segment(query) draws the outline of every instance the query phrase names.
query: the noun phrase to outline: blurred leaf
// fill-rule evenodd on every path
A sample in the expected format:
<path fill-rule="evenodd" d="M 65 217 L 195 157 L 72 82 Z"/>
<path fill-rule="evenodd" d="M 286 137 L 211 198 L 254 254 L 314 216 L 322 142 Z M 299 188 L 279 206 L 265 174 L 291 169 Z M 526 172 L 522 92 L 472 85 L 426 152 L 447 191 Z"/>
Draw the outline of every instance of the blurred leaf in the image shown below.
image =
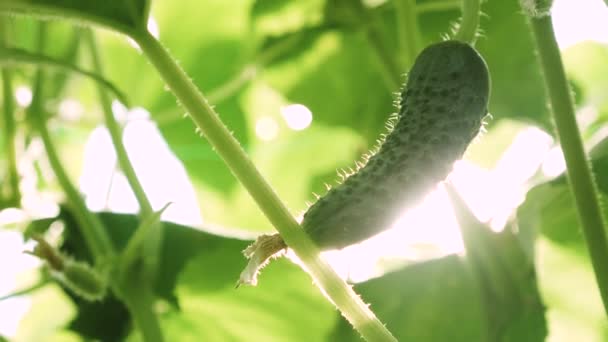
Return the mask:
<path fill-rule="evenodd" d="M 396 111 L 393 105 L 394 97 L 386 88 L 380 73 L 376 71 L 374 55 L 370 51 L 364 35 L 355 33 L 347 34 L 331 31 L 322 35 L 309 50 L 304 52 L 297 58 L 274 66 L 265 72 L 266 79 L 292 102 L 304 104 L 312 111 L 315 122 L 329 126 L 348 127 L 365 137 L 369 147 L 374 144 L 380 133 L 384 131 L 384 125 L 391 112 Z"/>
<path fill-rule="evenodd" d="M 272 142 L 254 149 L 252 157 L 262 174 L 269 179 L 272 186 L 279 196 L 292 212 L 296 215 L 306 208 L 306 201 L 313 201 L 315 198 L 311 191 L 315 177 L 320 176 L 334 176 L 328 179 L 324 178 L 328 183 L 333 185 L 339 178 L 336 173 L 339 168 L 353 166 L 355 161 L 365 150 L 360 149 L 366 145 L 361 138 L 348 129 L 329 128 L 314 124 L 310 127 L 301 132 L 284 132 L 285 136 L 280 136 Z M 239 189 L 224 216 L 225 224 L 237 225 L 241 222 L 247 222 L 247 227 L 259 230 L 272 230 L 271 226 L 244 189 Z M 320 190 L 319 195 L 325 192 L 324 185 Z M 238 213 L 234 213 L 234 208 L 238 208 Z"/>
<path fill-rule="evenodd" d="M 527 229 L 534 229 L 538 231 L 555 243 L 575 250 L 582 255 L 586 250 L 576 211 L 575 205 L 572 199 L 568 185 L 562 180 L 548 183 L 537 186 L 528 192 L 526 196 L 526 200 L 518 210 L 518 219 L 521 227 Z"/>
<path fill-rule="evenodd" d="M 545 309 L 538 290 L 534 262 L 534 244 L 536 236 L 533 230 L 520 229 L 511 222 L 499 233 L 492 231 L 489 226 L 479 221 L 464 201 L 452 186 L 448 185 L 446 189 L 459 224 L 466 252 L 466 257 L 481 293 L 485 319 L 484 326 L 486 340 L 493 341 L 543 341 L 547 335 L 545 316 Z"/>
<path fill-rule="evenodd" d="M 535 53 L 535 47 L 527 24 L 517 1 L 488 1 L 483 4 L 482 9 L 488 19 L 482 20 L 481 27 L 483 35 L 478 41 L 477 46 L 486 60 L 491 74 L 492 85 L 489 111 L 497 118 L 509 117 L 533 123 L 552 133 L 553 131 L 545 101 L 544 86 L 540 73 Z"/>
<path fill-rule="evenodd" d="M 326 0 L 324 11 L 324 19 L 328 24 L 338 26 L 347 29 L 353 29 L 361 26 L 365 19 L 365 8 L 361 0 Z"/>
<path fill-rule="evenodd" d="M 586 255 L 581 255 L 568 248 L 541 238 L 537 244 L 537 262 L 539 277 L 539 284 L 544 299 L 547 304 L 547 316 L 550 334 L 547 341 L 606 341 L 608 336 L 608 328 L 605 313 L 590 261 Z"/>
<path fill-rule="evenodd" d="M 0 4 L 0 12 L 17 13 L 47 17 L 71 18 L 80 21 L 87 21 L 108 27 L 126 33 L 139 29 L 146 26 L 149 3 L 147 0 L 112 0 L 93 2 L 74 0 L 3 0 Z"/>
<path fill-rule="evenodd" d="M 305 1 L 283 0 L 256 0 L 251 8 L 251 23 L 257 34 L 275 36 L 297 31 L 305 28 L 309 26 L 316 26 L 321 22 L 323 5 L 326 0 L 311 0 Z"/>
<path fill-rule="evenodd" d="M 180 277 L 177 292 L 183 303 L 181 312 L 168 315 L 164 320 L 163 326 L 170 340 L 191 341 L 316 341 L 325 340 L 335 320 L 335 310 L 312 283 L 310 277 L 295 265 L 285 259 L 274 261 L 261 273 L 260 284 L 256 287 L 242 287 L 235 289 L 235 278 L 228 276 L 240 273 L 242 257 L 237 249 L 228 250 L 218 249 L 212 255 L 202 255 L 192 260 L 184 270 Z"/>
<path fill-rule="evenodd" d="M 301 54 L 310 49 L 323 33 L 329 29 L 325 26 L 313 26 L 297 31 L 275 36 L 270 36 L 266 38 L 257 53 L 259 63 L 266 65 L 288 61 L 291 59 L 296 58 Z"/>
<path fill-rule="evenodd" d="M 222 86 L 229 81 L 251 62 L 250 33 L 247 24 L 250 2 L 245 0 L 233 1 L 214 0 L 212 1 L 184 0 L 177 6 L 171 2 L 159 1 L 153 2 L 152 17 L 158 25 L 161 40 L 204 94 Z M 137 50 L 129 49 L 124 39 L 117 40 L 115 35 L 106 35 L 100 50 L 106 58 L 106 75 L 117 82 L 119 87 L 130 90 L 129 94 L 132 102 L 149 110 L 153 119 L 159 123 L 159 128 L 172 150 L 183 163 L 189 175 L 195 182 L 204 184 L 224 194 L 229 193 L 237 184 L 236 180 L 205 138 L 196 133 L 194 124 L 188 119 L 183 117 L 184 110 L 179 107 L 174 96 L 167 91 L 157 72 Z M 238 92 L 218 104 L 212 103 L 223 121 L 246 150 L 248 148 L 249 138 L 243 110 L 239 104 Z M 142 83 L 142 74 L 146 81 Z"/>
<path fill-rule="evenodd" d="M 467 268 L 458 256 L 449 256 L 443 258 L 415 264 L 398 271 L 355 285 L 356 292 L 360 294 L 365 302 L 371 304 L 371 308 L 392 333 L 401 341 L 480 341 L 482 337 L 480 303 L 476 287 Z M 330 341 L 360 341 L 360 337 L 344 319 L 340 319 Z"/>
<path fill-rule="evenodd" d="M 53 341 L 58 332 L 67 324 L 74 315 L 76 311 L 75 306 L 68 300 L 68 296 L 57 286 L 53 284 L 50 284 L 34 292 L 30 298 L 32 304 L 27 314 L 20 323 L 16 335 L 12 339 L 13 342 L 45 341 Z"/>
<path fill-rule="evenodd" d="M 523 229 L 533 229 L 539 231 L 550 240 L 556 244 L 569 249 L 582 256 L 587 256 L 587 250 L 583 234 L 578 217 L 578 213 L 564 173 L 554 180 L 537 186 L 528 191 L 525 202 L 518 208 L 518 220 Z M 605 204 L 608 197 L 608 155 L 604 149 L 608 145 L 600 144 L 600 148 L 596 148 L 591 164 L 600 193 L 600 204 L 605 215 L 608 214 L 608 208 Z"/>
<path fill-rule="evenodd" d="M 161 254 L 161 263 L 155 287 L 156 294 L 160 297 L 175 305 L 179 305 L 178 300 L 174 293 L 177 277 L 186 263 L 196 255 L 206 255 L 214 265 L 213 273 L 205 275 L 209 287 L 216 281 L 223 281 L 228 279 L 234 282 L 238 277 L 239 271 L 245 265 L 245 261 L 240 252 L 248 245 L 248 241 L 216 235 L 173 223 L 163 222 L 164 238 Z M 67 292 L 77 307 L 78 312 L 71 324 L 70 328 L 85 336 L 107 340 L 115 340 L 123 338 L 129 331 L 131 326 L 128 312 L 121 302 L 111 295 L 100 302 L 87 302 Z M 138 218 L 134 215 L 107 213 L 98 213 L 108 231 L 113 241 L 118 250 L 123 249 L 138 224 Z M 66 229 L 62 250 L 80 260 L 92 261 L 91 256 L 85 245 L 76 222 L 68 210 L 62 210 L 59 218 L 64 222 Z M 232 274 L 228 271 L 229 267 L 237 270 Z M 222 265 L 222 260 L 228 263 Z M 217 253 L 227 254 L 222 256 Z"/>
<path fill-rule="evenodd" d="M 563 52 L 563 58 L 564 64 L 569 76 L 582 88 L 584 96 L 584 102 L 600 107 L 608 103 L 608 95 L 605 93 L 608 88 L 608 66 L 606 62 L 608 59 L 608 46 L 597 42 L 588 41 L 570 47 Z"/>
<path fill-rule="evenodd" d="M 41 54 L 27 51 L 22 49 L 16 48 L 0 47 L 0 65 L 5 64 L 30 64 L 58 68 L 85 76 L 96 82 L 110 91 L 120 100 L 124 103 L 128 103 L 124 94 L 111 82 L 96 73 L 85 70 L 77 66 L 61 60 Z"/>

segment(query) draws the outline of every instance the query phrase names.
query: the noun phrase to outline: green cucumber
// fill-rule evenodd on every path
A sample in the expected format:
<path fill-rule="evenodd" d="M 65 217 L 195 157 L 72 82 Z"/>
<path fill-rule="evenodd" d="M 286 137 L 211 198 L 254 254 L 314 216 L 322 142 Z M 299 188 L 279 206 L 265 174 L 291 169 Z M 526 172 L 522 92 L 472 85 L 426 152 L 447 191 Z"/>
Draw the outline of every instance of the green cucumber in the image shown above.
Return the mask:
<path fill-rule="evenodd" d="M 304 215 L 302 226 L 321 249 L 342 248 L 370 237 L 388 228 L 395 220 L 404 206 L 413 205 L 449 174 L 455 161 L 461 158 L 471 141 L 478 133 L 487 111 L 489 95 L 489 77 L 487 67 L 482 57 L 468 44 L 456 41 L 445 41 L 430 46 L 423 50 L 417 58 L 408 77 L 407 83 L 401 94 L 400 107 L 394 127 L 377 152 L 371 156 L 363 167 L 312 205 Z"/>
<path fill-rule="evenodd" d="M 301 225 L 321 250 L 339 249 L 364 240 L 389 228 L 398 216 L 404 206 L 411 206 L 421 199 L 449 174 L 455 161 L 461 158 L 468 146 L 479 132 L 487 112 L 490 82 L 486 63 L 473 47 L 466 43 L 455 41 L 445 41 L 427 46 L 416 59 L 401 94 L 398 112 L 390 122 L 393 127 L 375 154 L 366 157 L 364 165 L 312 205 L 305 214 Z M 241 282 L 254 284 L 258 269 L 268 258 L 286 247 L 279 235 L 261 237 L 243 253 L 250 258 L 250 264 L 241 276 Z"/>

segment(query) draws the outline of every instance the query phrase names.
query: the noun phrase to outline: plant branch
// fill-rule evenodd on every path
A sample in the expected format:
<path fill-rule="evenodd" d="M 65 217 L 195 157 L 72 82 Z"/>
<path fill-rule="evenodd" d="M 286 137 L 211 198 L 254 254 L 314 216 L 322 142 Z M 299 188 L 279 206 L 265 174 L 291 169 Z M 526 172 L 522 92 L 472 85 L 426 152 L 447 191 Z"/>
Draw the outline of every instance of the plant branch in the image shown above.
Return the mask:
<path fill-rule="evenodd" d="M 356 329 L 369 341 L 395 341 L 391 334 L 347 284 L 341 279 L 321 257 L 318 249 L 295 220 L 270 186 L 260 174 L 237 141 L 221 121 L 207 100 L 159 42 L 147 32 L 142 31 L 132 36 L 162 77 L 182 105 L 186 108 L 194 122 L 257 203 L 261 210 L 280 233 L 284 240 L 302 261 L 317 283 Z"/>
<path fill-rule="evenodd" d="M 400 55 L 403 62 L 401 65 L 407 68 L 411 67 L 418 53 L 421 43 L 415 0 L 394 0 L 395 10 L 397 18 L 397 30 L 398 44 L 400 51 Z"/>
<path fill-rule="evenodd" d="M 154 309 L 154 302 L 155 298 L 151 284 L 141 285 L 146 283 L 147 275 L 142 270 L 136 268 L 130 272 L 122 282 L 119 290 L 122 295 L 120 296 L 127 307 L 134 321 L 136 326 L 141 333 L 144 342 L 160 342 L 164 341 L 161 327 Z"/>
<path fill-rule="evenodd" d="M 122 130 L 119 124 L 113 114 L 111 106 L 111 101 L 104 87 L 98 86 L 99 99 L 102 106 L 105 123 L 110 135 L 117 157 L 119 165 L 133 191 L 143 216 L 146 217 L 154 212 L 152 207 L 138 178 L 132 165 L 122 139 Z M 95 73 L 101 76 L 103 75 L 102 63 L 93 32 L 89 29 L 86 29 L 85 35 L 89 48 L 93 65 L 93 69 Z"/>
<path fill-rule="evenodd" d="M 1 69 L 2 84 L 3 92 L 3 129 L 5 133 L 5 144 L 7 160 L 8 178 L 8 182 L 10 193 L 8 199 L 8 203 L 13 206 L 19 206 L 21 199 L 21 195 L 19 187 L 19 181 L 20 179 L 17 166 L 16 124 L 14 116 L 15 114 L 15 106 L 12 83 L 12 73 L 8 66 Z M 9 43 L 8 27 L 7 18 L 0 18 L 0 47 L 6 47 Z"/>
<path fill-rule="evenodd" d="M 478 26 L 479 26 L 480 8 L 480 0 L 462 0 L 462 19 L 459 26 L 458 30 L 455 35 L 454 39 L 473 45 L 476 39 Z"/>
<path fill-rule="evenodd" d="M 113 114 L 110 99 L 104 88 L 99 85 L 98 90 L 106 124 L 117 156 L 118 163 L 134 193 L 140 207 L 140 217 L 142 221 L 129 241 L 121 256 L 120 262 L 118 292 L 127 294 L 121 298 L 128 307 L 130 313 L 143 336 L 144 341 L 149 342 L 163 341 L 163 335 L 157 316 L 153 310 L 155 297 L 152 289 L 156 276 L 160 258 L 160 251 L 162 243 L 162 233 L 160 217 L 167 205 L 155 213 L 132 165 L 122 139 L 122 129 Z M 88 28 L 85 33 L 92 59 L 94 69 L 97 74 L 103 75 L 102 65 L 94 33 Z M 139 257 L 143 261 L 140 268 L 136 262 Z"/>
<path fill-rule="evenodd" d="M 33 126 L 39 133 L 44 145 L 50 165 L 67 197 L 69 203 L 73 210 L 86 243 L 95 258 L 96 263 L 102 262 L 106 258 L 111 257 L 114 253 L 114 247 L 101 222 L 97 216 L 92 214 L 87 208 L 77 189 L 72 183 L 67 174 L 60 159 L 48 129 L 46 117 L 43 104 L 43 94 L 42 90 L 45 77 L 45 73 L 42 69 L 38 69 L 34 82 L 32 101 L 28 110 L 28 116 Z M 38 49 L 42 51 L 45 39 L 45 24 L 40 24 Z"/>
<path fill-rule="evenodd" d="M 582 140 L 577 126 L 572 98 L 560 53 L 555 37 L 550 14 L 536 18 L 529 18 L 533 34 L 535 38 L 539 59 L 543 72 L 545 84 L 555 123 L 557 132 L 566 162 L 569 184 L 574 197 L 583 231 L 590 254 L 596 278 L 606 313 L 608 314 L 608 248 L 605 224 L 598 197 L 597 187 L 594 181 L 590 166 L 585 154 Z"/>

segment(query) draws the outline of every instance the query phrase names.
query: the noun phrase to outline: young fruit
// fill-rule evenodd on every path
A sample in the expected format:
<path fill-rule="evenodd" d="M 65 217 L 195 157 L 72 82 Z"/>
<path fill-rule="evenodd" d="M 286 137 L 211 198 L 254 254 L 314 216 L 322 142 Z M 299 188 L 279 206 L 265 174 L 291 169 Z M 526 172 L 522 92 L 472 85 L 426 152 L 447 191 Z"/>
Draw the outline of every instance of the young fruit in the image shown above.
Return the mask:
<path fill-rule="evenodd" d="M 399 103 L 399 112 L 390 122 L 393 127 L 375 154 L 367 157 L 363 166 L 311 206 L 305 214 L 301 225 L 322 250 L 342 248 L 368 238 L 390 227 L 403 207 L 413 205 L 449 174 L 455 161 L 461 158 L 469 144 L 478 133 L 487 112 L 490 82 L 486 63 L 473 47 L 466 43 L 455 41 L 445 41 L 430 46 L 423 50 L 417 58 L 410 72 Z M 272 255 L 286 247 L 278 235 L 263 237 L 244 252 L 247 256 Z M 274 246 L 274 251 L 260 250 L 265 246 Z M 241 281 L 247 281 L 248 274 L 243 273 Z M 251 280 L 255 281 L 255 272 Z"/>
<path fill-rule="evenodd" d="M 72 292 L 86 300 L 91 301 L 102 300 L 106 293 L 108 285 L 106 279 L 97 271 L 85 262 L 76 261 L 62 254 L 41 237 L 34 235 L 33 239 L 38 243 L 32 252 L 27 252 L 47 262 L 53 277 Z"/>

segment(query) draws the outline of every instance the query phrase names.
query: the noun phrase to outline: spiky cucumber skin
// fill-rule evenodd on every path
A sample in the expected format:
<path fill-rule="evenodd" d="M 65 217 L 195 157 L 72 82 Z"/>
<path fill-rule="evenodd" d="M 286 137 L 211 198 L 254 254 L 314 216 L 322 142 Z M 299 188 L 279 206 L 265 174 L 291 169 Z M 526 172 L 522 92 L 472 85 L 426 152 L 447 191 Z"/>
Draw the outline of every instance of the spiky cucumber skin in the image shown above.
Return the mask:
<path fill-rule="evenodd" d="M 478 133 L 487 110 L 490 82 L 486 63 L 473 47 L 468 44 L 456 41 L 446 41 L 429 46 L 421 52 L 415 61 L 401 95 L 399 110 L 393 130 L 389 133 L 377 153 L 370 157 L 365 165 L 338 186 L 331 189 L 307 210 L 303 218 L 302 226 L 321 249 L 339 249 L 366 239 L 390 227 L 404 206 L 413 205 L 449 174 L 455 161 L 461 158 L 469 144 Z"/>

